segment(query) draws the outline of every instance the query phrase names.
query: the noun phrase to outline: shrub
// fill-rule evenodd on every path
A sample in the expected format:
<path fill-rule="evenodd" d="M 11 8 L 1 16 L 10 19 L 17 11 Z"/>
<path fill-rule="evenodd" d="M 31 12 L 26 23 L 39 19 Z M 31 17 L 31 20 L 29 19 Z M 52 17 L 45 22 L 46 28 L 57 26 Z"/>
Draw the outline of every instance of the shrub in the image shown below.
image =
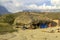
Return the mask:
<path fill-rule="evenodd" d="M 0 23 L 0 34 L 3 34 L 13 32 L 17 30 L 13 29 L 13 27 L 7 23 Z"/>
<path fill-rule="evenodd" d="M 14 16 L 12 14 L 9 14 L 2 16 L 1 21 L 5 23 L 13 24 L 14 20 Z"/>

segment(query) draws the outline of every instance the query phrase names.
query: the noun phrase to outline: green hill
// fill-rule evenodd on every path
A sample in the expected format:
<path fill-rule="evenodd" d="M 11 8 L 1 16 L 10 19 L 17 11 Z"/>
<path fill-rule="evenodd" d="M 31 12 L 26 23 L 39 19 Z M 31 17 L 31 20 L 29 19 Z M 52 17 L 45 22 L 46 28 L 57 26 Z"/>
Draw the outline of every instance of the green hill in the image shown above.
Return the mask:
<path fill-rule="evenodd" d="M 1 31 L 3 30 L 3 31 L 6 31 L 9 30 L 9 32 L 12 31 L 16 29 L 13 29 L 13 25 L 12 24 L 14 23 L 15 19 L 18 17 L 22 15 L 28 14 L 28 16 L 32 17 L 31 16 L 35 16 L 34 19 L 36 16 L 41 16 L 40 18 L 44 18 L 44 17 L 50 18 L 50 19 L 60 19 L 60 12 L 18 12 L 18 13 L 12 13 L 12 14 L 4 14 L 4 15 L 0 16 L 0 30 L 1 30 L 0 32 L 2 33 Z M 8 29 L 6 29 L 7 27 Z M 4 33 L 4 32 L 3 32 Z"/>

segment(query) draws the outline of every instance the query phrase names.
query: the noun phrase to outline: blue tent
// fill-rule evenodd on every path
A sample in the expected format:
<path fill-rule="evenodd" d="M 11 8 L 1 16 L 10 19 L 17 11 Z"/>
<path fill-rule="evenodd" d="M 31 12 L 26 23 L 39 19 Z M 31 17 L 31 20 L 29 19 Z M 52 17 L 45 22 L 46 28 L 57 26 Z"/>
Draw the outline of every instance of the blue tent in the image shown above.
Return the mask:
<path fill-rule="evenodd" d="M 47 28 L 47 24 L 42 24 L 44 23 L 40 24 L 40 28 Z"/>

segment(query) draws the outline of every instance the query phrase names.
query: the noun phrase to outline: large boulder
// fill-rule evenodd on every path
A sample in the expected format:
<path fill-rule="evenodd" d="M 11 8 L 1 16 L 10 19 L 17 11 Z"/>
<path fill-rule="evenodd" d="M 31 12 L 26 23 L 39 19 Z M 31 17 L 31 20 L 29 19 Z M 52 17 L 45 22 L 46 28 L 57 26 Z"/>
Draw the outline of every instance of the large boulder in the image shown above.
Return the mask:
<path fill-rule="evenodd" d="M 30 16 L 25 14 L 26 15 L 21 15 L 15 19 L 14 24 L 15 25 L 21 27 L 26 27 L 26 28 L 30 27 L 30 26 L 32 22 L 32 18 L 31 20 Z"/>

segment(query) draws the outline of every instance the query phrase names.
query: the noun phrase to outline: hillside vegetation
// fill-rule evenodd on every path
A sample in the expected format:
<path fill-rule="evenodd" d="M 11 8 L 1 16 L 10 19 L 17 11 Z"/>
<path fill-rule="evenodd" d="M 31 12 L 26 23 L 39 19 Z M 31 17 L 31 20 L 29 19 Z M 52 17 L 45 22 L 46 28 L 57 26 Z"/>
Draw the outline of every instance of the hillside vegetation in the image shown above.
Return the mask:
<path fill-rule="evenodd" d="M 41 18 L 45 17 L 45 16 L 51 19 L 60 19 L 60 13 L 59 12 L 53 13 L 55 12 L 43 12 L 39 13 L 35 12 L 18 12 L 18 13 L 6 14 L 5 14 L 1 16 L 0 17 L 0 33 L 4 33 L 4 31 L 7 32 L 14 32 L 16 30 L 14 29 L 13 28 L 13 24 L 15 19 L 20 16 L 23 15 L 28 14 L 30 17 L 30 13 L 32 15 L 36 15 L 43 16 L 39 18 Z"/>

